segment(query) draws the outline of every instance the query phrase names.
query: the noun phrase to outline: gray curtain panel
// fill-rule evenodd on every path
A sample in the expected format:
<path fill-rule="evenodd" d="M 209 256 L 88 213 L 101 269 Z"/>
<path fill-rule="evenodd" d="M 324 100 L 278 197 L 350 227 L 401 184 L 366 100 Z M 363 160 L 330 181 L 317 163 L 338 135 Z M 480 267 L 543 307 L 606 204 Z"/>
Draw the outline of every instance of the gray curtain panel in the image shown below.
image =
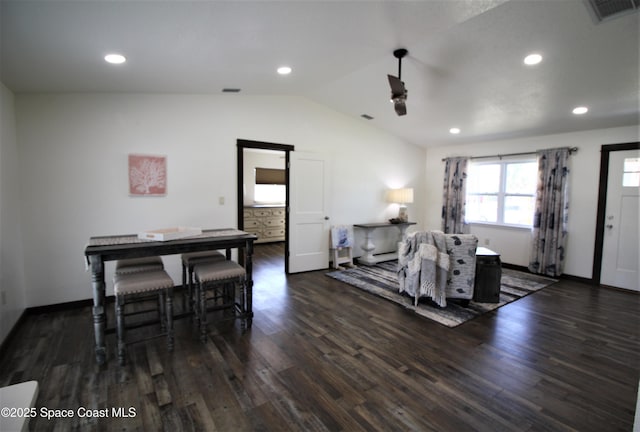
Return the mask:
<path fill-rule="evenodd" d="M 449 234 L 463 234 L 469 232 L 469 228 L 465 221 L 466 191 L 467 168 L 469 159 L 464 156 L 459 158 L 448 158 L 445 162 L 445 168 L 443 193 L 442 222 L 442 231 Z"/>
<path fill-rule="evenodd" d="M 555 149 L 538 151 L 538 176 L 534 220 L 532 230 L 532 241 L 529 268 L 530 272 L 556 277 L 562 275 L 565 256 L 565 248 L 567 235 L 568 203 L 568 180 L 569 174 L 568 161 L 570 152 L 568 148 Z"/>

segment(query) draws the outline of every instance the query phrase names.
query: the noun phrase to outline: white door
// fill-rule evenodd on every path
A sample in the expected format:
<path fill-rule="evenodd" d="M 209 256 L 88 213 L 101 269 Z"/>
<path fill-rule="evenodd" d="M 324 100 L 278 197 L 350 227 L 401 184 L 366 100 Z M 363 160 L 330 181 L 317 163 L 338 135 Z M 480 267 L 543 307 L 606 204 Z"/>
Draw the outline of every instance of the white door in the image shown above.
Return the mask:
<path fill-rule="evenodd" d="M 291 152 L 290 179 L 289 248 L 289 272 L 294 273 L 329 268 L 329 213 L 328 208 L 329 196 L 329 176 L 328 159 L 325 155 L 295 152 Z"/>
<path fill-rule="evenodd" d="M 640 257 L 639 253 L 640 243 L 639 231 L 640 201 L 640 150 L 628 150 L 610 152 L 606 211 L 603 244 L 603 254 L 601 270 L 601 284 L 640 291 Z"/>

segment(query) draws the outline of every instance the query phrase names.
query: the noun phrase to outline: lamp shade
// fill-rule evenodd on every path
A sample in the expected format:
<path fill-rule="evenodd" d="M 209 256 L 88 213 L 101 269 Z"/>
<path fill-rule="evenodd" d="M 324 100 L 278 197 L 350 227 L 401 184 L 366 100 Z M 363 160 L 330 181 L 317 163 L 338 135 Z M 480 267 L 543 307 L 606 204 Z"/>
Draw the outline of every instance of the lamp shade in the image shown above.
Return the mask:
<path fill-rule="evenodd" d="M 401 188 L 399 189 L 393 189 L 388 191 L 387 196 L 387 201 L 391 203 L 404 204 L 413 202 L 413 188 Z"/>

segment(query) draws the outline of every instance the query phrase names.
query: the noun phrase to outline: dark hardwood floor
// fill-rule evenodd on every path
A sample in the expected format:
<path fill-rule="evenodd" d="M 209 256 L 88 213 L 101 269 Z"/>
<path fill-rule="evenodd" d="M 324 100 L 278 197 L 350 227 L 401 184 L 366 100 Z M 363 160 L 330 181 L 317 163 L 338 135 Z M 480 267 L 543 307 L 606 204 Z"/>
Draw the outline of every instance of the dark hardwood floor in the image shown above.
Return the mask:
<path fill-rule="evenodd" d="M 31 430 L 100 430 L 305 431 L 309 430 L 492 431 L 632 431 L 640 368 L 640 296 L 565 280 L 451 330 L 399 307 L 325 276 L 323 271 L 284 276 L 281 245 L 257 245 L 255 260 L 254 319 L 252 329 L 242 335 L 239 323 L 219 324 L 202 344 L 189 318 L 176 320 L 176 351 L 168 353 L 163 338 L 129 346 L 129 364 L 120 368 L 115 357 L 115 334 L 107 335 L 109 361 L 104 367 L 94 364 L 91 308 L 27 315 L 7 345 L 0 363 L 0 386 L 35 379 L 41 384 L 36 408 L 74 410 L 73 418 L 48 420 L 39 416 L 31 420 Z M 90 418 L 77 416 L 78 408 L 107 409 L 108 418 Z M 116 418 L 112 409 L 135 409 L 132 417 Z"/>

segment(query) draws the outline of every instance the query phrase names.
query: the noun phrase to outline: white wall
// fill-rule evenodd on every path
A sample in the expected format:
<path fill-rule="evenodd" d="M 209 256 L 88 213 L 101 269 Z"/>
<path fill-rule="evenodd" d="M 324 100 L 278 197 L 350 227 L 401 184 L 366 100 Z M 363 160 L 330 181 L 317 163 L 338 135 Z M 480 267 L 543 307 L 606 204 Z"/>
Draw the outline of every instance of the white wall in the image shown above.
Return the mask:
<path fill-rule="evenodd" d="M 6 337 L 23 312 L 26 308 L 22 240 L 20 235 L 21 231 L 20 202 L 20 186 L 18 164 L 18 153 L 16 135 L 16 125 L 14 107 L 14 95 L 0 82 L 0 343 L 4 341 Z"/>
<path fill-rule="evenodd" d="M 398 209 L 384 202 L 384 191 L 390 187 L 410 186 L 416 188 L 416 196 L 424 196 L 424 171 L 425 150 L 405 143 L 372 127 L 364 120 L 349 118 L 302 98 L 269 96 L 209 95 L 67 94 L 63 95 L 16 95 L 17 140 L 19 144 L 20 173 L 19 181 L 22 185 L 22 215 L 25 262 L 30 263 L 26 278 L 27 307 L 91 298 L 90 276 L 84 269 L 83 252 L 89 236 L 134 233 L 141 230 L 179 225 L 206 227 L 236 227 L 236 138 L 294 145 L 297 151 L 320 152 L 329 155 L 333 163 L 332 224 L 349 224 L 381 221 L 395 215 Z M 133 198 L 127 195 L 127 157 L 129 153 L 164 154 L 168 160 L 168 196 Z M 421 223 L 424 213 L 424 199 L 409 207 L 410 215 Z M 180 276 L 177 257 L 164 261 L 174 280 L 179 284 Z M 106 267 L 108 294 L 112 294 L 110 264 Z M 225 197 L 225 205 L 218 205 L 218 197 Z"/>
<path fill-rule="evenodd" d="M 441 158 L 456 156 L 479 156 L 534 151 L 538 149 L 561 147 L 578 147 L 579 151 L 570 157 L 570 202 L 568 236 L 565 270 L 567 274 L 591 279 L 593 263 L 601 145 L 638 141 L 640 138 L 637 126 L 563 134 L 453 146 L 449 145 L 431 148 L 427 150 L 426 169 L 429 179 L 440 178 L 444 175 L 444 163 Z M 488 239 L 490 248 L 502 253 L 502 261 L 512 264 L 527 266 L 529 259 L 530 234 L 528 230 L 522 230 L 481 226 L 472 226 L 472 232 L 478 236 L 482 246 Z M 426 194 L 428 205 L 426 209 L 425 224 L 428 229 L 440 229 L 442 198 L 441 182 L 428 181 Z"/>
<path fill-rule="evenodd" d="M 146 229 L 179 225 L 210 227 L 233 227 L 236 223 L 236 139 L 245 139 L 294 145 L 297 151 L 322 152 L 332 159 L 332 224 L 350 224 L 382 221 L 397 215 L 397 206 L 383 202 L 386 189 L 406 186 L 415 188 L 416 203 L 409 205 L 410 219 L 419 222 L 415 229 L 440 228 L 442 157 L 459 155 L 477 156 L 563 146 L 579 146 L 579 152 L 572 157 L 571 210 L 566 273 L 590 278 L 594 245 L 600 144 L 638 141 L 638 127 L 631 127 L 464 145 L 424 149 L 409 145 L 370 126 L 363 120 L 349 118 L 307 100 L 294 97 L 225 95 L 139 95 L 121 94 L 14 95 L 2 87 L 2 130 L 0 222 L 3 265 L 0 275 L 11 308 L 3 307 L 3 330 L 5 317 L 14 316 L 29 307 L 91 298 L 90 277 L 84 268 L 83 251 L 89 236 L 136 232 Z M 136 199 L 127 195 L 127 155 L 131 153 L 165 154 L 168 158 L 168 196 Z M 473 230 L 482 240 L 489 239 L 491 247 L 501 252 L 505 262 L 526 266 L 528 259 L 528 233 L 489 228 Z M 375 236 L 381 251 L 393 250 L 395 239 L 390 232 Z M 173 257 L 166 261 L 172 277 L 179 282 L 179 262 Z M 111 291 L 110 272 L 112 264 L 107 265 L 108 295 Z M 23 272 L 21 251 L 30 271 Z M 356 229 L 356 243 L 361 245 L 362 235 Z M 217 204 L 220 196 L 225 197 L 225 205 Z M 15 97 L 15 117 L 11 102 Z M 14 268 L 9 274 L 7 262 Z M 362 254 L 358 246 L 354 255 Z"/>

